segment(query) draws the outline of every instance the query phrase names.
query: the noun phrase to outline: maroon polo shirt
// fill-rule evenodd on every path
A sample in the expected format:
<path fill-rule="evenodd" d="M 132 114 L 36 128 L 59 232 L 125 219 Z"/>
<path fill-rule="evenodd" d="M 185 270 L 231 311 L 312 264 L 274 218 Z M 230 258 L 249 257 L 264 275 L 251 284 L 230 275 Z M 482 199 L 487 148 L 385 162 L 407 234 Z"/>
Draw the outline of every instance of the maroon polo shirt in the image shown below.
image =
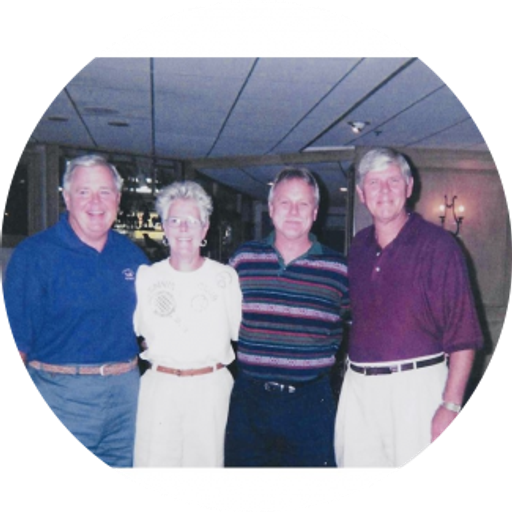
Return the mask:
<path fill-rule="evenodd" d="M 349 357 L 352 361 L 362 363 L 391 361 L 414 358 L 438 353 L 480 348 L 484 342 L 476 313 L 465 260 L 462 251 L 453 235 L 439 227 L 423 219 L 419 214 L 411 213 L 408 220 L 394 240 L 383 250 L 376 242 L 374 225 L 366 228 L 356 235 L 349 253 L 348 269 L 353 318 L 349 347 Z"/>

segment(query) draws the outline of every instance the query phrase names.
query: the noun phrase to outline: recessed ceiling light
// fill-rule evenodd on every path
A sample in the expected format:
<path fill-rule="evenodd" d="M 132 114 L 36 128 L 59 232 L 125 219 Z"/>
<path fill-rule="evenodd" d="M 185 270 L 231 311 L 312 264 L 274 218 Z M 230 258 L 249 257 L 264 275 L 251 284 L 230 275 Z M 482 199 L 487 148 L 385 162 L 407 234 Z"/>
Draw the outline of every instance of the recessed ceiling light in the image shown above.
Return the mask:
<path fill-rule="evenodd" d="M 128 122 L 120 121 L 112 121 L 108 122 L 109 127 L 110 126 L 117 127 L 128 127 L 129 125 L 129 123 Z"/>
<path fill-rule="evenodd" d="M 348 190 L 348 188 L 346 187 L 340 187 L 339 191 L 340 190 L 342 192 L 347 192 Z"/>

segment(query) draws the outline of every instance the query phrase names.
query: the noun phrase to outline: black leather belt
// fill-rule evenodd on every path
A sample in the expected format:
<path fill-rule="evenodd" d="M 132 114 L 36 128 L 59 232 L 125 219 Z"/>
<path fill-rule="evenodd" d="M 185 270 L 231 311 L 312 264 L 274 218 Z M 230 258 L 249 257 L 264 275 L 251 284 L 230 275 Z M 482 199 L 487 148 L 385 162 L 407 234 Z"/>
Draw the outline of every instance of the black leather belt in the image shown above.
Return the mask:
<path fill-rule="evenodd" d="M 304 381 L 299 381 L 291 383 L 287 383 L 275 381 L 266 381 L 253 378 L 248 378 L 248 381 L 253 385 L 258 387 L 262 387 L 266 392 L 273 393 L 291 394 L 308 385 L 319 381 L 326 377 L 329 374 L 320 374 L 320 375 L 310 380 Z"/>
<path fill-rule="evenodd" d="M 367 376 L 382 375 L 386 375 L 416 369 L 422 368 L 442 363 L 445 359 L 445 355 L 443 354 L 433 358 L 406 363 L 383 367 L 377 366 L 359 366 L 353 363 L 348 363 L 351 369 L 356 372 Z"/>

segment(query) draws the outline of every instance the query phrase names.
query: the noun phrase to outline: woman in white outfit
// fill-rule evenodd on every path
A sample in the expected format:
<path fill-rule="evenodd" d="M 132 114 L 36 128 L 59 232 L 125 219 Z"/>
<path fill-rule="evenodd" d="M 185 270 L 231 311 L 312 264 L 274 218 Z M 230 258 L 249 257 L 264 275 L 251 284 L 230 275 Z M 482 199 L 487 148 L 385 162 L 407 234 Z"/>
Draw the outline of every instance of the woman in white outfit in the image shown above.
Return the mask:
<path fill-rule="evenodd" d="M 213 202 L 199 184 L 189 181 L 175 183 L 162 190 L 157 199 L 156 208 L 161 218 L 170 249 L 170 257 L 150 266 L 144 265 L 139 268 L 136 278 L 137 305 L 134 317 L 134 326 L 137 334 L 144 337 L 147 348 L 142 355 L 151 365 L 141 379 L 136 431 L 134 465 L 140 467 L 214 467 L 223 465 L 224 435 L 233 380 L 227 366 L 235 358 L 230 340 L 237 340 L 241 314 L 241 294 L 237 274 L 232 268 L 202 256 L 199 249 L 204 246 Z"/>

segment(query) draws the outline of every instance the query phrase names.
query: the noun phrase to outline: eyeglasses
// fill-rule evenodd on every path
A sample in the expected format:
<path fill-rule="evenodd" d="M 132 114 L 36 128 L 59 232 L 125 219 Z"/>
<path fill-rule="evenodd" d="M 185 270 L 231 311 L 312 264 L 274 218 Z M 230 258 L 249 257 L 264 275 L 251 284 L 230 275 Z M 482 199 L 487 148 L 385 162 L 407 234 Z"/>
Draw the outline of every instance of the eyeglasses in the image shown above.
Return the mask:
<path fill-rule="evenodd" d="M 193 217 L 180 218 L 178 217 L 170 217 L 165 221 L 170 228 L 179 228 L 184 223 L 189 229 L 200 229 L 203 224 L 200 220 Z"/>

